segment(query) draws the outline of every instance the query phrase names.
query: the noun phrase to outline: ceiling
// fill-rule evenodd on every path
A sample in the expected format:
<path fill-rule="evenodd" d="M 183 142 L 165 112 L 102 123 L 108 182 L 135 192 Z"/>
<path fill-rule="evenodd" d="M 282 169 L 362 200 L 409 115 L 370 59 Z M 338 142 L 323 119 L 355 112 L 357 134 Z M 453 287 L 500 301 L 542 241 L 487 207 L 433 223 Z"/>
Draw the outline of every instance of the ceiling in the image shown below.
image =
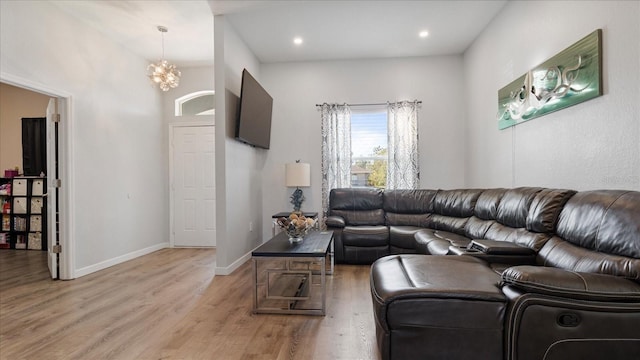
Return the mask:
<path fill-rule="evenodd" d="M 156 61 L 162 57 L 162 35 L 157 28 L 159 24 L 168 28 L 168 32 L 164 34 L 165 59 L 182 67 L 191 66 L 212 65 L 214 53 L 213 30 L 213 14 L 206 0 L 141 1 L 123 0 L 82 0 L 56 0 L 50 1 L 65 12 L 79 19 L 140 56 L 151 61 Z"/>
<path fill-rule="evenodd" d="M 158 24 L 166 26 L 170 31 L 164 35 L 166 59 L 182 67 L 213 64 L 213 14 L 223 14 L 262 63 L 274 62 L 441 55 L 461 54 L 505 5 L 508 0 L 468 1 L 319 1 L 246 1 L 234 0 L 112 1 L 108 0 L 76 1 L 53 0 L 54 4 L 67 13 L 85 22 L 135 53 L 151 61 L 159 59 L 162 54 L 162 35 L 157 29 Z M 304 40 L 298 47 L 292 43 L 296 35 Z M 418 33 L 424 30 L 430 32 L 426 38 L 419 38 Z"/>
<path fill-rule="evenodd" d="M 271 62 L 421 56 L 461 54 L 505 5 L 507 1 L 413 1 L 210 1 L 214 12 L 226 14 L 228 20 L 262 63 Z M 295 46 L 292 39 L 297 36 L 303 38 L 303 45 Z M 429 32 L 429 37 L 421 38 L 417 35 L 424 30 Z"/>

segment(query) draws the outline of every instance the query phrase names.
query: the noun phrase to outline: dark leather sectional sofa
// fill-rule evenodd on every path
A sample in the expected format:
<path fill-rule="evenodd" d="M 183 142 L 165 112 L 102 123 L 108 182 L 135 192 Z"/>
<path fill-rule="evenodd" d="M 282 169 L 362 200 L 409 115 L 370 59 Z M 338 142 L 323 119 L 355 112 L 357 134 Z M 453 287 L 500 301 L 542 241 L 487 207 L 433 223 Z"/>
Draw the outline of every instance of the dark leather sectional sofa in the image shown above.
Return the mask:
<path fill-rule="evenodd" d="M 344 263 L 371 263 L 371 288 L 378 346 L 383 359 L 510 359 L 514 360 L 615 359 L 640 359 L 640 192 L 611 190 L 581 191 L 526 187 L 510 189 L 411 190 L 336 189 L 331 191 L 327 227 L 334 232 L 336 261 Z"/>

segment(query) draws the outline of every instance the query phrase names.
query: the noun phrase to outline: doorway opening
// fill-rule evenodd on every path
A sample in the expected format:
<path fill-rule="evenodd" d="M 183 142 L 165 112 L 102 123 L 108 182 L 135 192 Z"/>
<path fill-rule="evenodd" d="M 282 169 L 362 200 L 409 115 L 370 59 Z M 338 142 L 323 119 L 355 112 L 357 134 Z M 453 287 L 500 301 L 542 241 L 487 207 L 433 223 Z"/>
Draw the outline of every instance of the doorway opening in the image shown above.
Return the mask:
<path fill-rule="evenodd" d="M 36 109 L 46 118 L 46 170 L 37 176 L 27 177 L 27 197 L 16 201 L 29 201 L 26 211 L 37 210 L 37 205 L 40 200 L 46 205 L 42 207 L 41 214 L 26 214 L 23 220 L 28 222 L 27 230 L 30 226 L 43 226 L 41 236 L 47 236 L 42 242 L 46 246 L 47 262 L 44 266 L 49 266 L 50 276 L 55 279 L 71 279 L 75 277 L 73 272 L 74 266 L 72 239 L 70 235 L 70 208 L 71 204 L 69 200 L 71 184 L 70 179 L 70 148 L 71 142 L 70 131 L 71 127 L 69 114 L 70 94 L 21 78 L 2 73 L 0 77 L 0 85 L 5 89 L 11 86 L 21 93 L 30 94 L 45 101 L 45 107 Z M 10 136 L 13 140 L 8 146 L 15 146 L 16 139 L 21 142 L 22 134 L 15 133 L 15 125 L 14 132 L 2 137 Z M 22 154 L 20 154 L 20 165 L 13 165 L 22 168 Z M 19 162 L 15 159 L 9 159 L 9 163 Z M 4 161 L 1 168 L 8 167 Z M 31 247 L 37 248 L 36 241 Z M 12 244 L 15 248 L 15 239 Z M 13 196 L 10 201 L 15 201 Z M 38 232 L 33 232 L 34 237 Z M 30 231 L 27 236 L 32 235 Z"/>

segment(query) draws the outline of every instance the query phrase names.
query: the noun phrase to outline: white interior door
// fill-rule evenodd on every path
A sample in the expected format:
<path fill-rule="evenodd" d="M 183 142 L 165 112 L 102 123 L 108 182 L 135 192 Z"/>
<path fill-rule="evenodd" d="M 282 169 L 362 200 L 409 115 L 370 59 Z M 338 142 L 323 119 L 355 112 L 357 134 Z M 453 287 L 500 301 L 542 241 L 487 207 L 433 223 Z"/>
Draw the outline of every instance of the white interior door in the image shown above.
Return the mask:
<path fill-rule="evenodd" d="M 56 115 L 56 99 L 51 98 L 48 104 L 46 114 L 46 123 L 47 161 L 47 237 L 48 265 L 52 279 L 58 278 L 58 255 L 53 249 L 58 246 L 57 221 L 57 188 L 56 184 L 57 174 L 57 162 L 56 158 L 57 150 L 56 122 L 53 120 Z"/>
<path fill-rule="evenodd" d="M 173 172 L 172 176 L 173 204 L 173 232 L 174 246 L 212 247 L 216 245 L 215 230 L 216 209 L 215 188 L 215 169 L 214 126 L 187 126 L 174 128 L 172 141 L 173 145 Z"/>

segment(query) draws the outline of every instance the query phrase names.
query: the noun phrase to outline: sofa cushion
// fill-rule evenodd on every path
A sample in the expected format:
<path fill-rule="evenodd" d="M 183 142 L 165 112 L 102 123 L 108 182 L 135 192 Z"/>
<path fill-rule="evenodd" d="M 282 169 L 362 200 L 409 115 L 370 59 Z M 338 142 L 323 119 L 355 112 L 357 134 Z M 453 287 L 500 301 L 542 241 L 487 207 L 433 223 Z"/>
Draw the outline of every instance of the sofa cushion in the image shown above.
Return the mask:
<path fill-rule="evenodd" d="M 439 255 L 445 255 L 449 253 L 449 246 L 465 247 L 470 243 L 471 239 L 465 237 L 454 233 L 430 229 L 424 229 L 417 231 L 414 237 L 416 243 L 417 251 L 422 254 Z"/>
<path fill-rule="evenodd" d="M 331 216 L 338 216 L 343 218 L 346 225 L 356 226 L 361 225 L 385 225 L 385 219 L 384 212 L 381 208 L 376 210 L 359 210 L 355 211 L 345 210 L 331 210 Z"/>
<path fill-rule="evenodd" d="M 348 210 L 352 211 L 357 210 L 365 210 L 382 209 L 383 201 L 383 192 L 381 189 L 361 188 L 343 188 L 339 189 L 332 189 L 330 193 L 330 204 L 332 210 Z"/>
<path fill-rule="evenodd" d="M 640 205 L 640 192 L 632 191 L 608 190 L 579 192 L 569 199 L 562 210 L 557 227 L 557 234 L 565 240 L 582 248 L 599 252 L 635 258 L 640 258 Z"/>
<path fill-rule="evenodd" d="M 330 205 L 329 216 L 338 216 L 342 217 L 347 225 L 383 225 L 385 220 L 383 207 L 383 191 L 380 189 L 358 188 L 344 188 L 340 189 L 333 189 L 330 193 Z"/>
<path fill-rule="evenodd" d="M 385 218 L 387 226 L 388 225 L 428 227 L 430 214 L 433 210 L 433 199 L 438 191 L 434 190 L 419 189 L 421 190 L 386 190 L 383 197 L 384 201 L 383 206 L 385 213 Z"/>
<path fill-rule="evenodd" d="M 501 188 L 495 189 L 489 189 L 482 192 L 478 198 L 474 210 L 474 215 L 480 219 L 489 220 L 495 220 L 497 216 L 498 208 L 500 202 L 502 198 L 507 191 L 507 189 Z"/>
<path fill-rule="evenodd" d="M 465 236 L 469 238 L 485 238 L 487 232 L 496 222 L 496 220 L 485 220 L 475 216 L 471 216 L 465 224 Z"/>
<path fill-rule="evenodd" d="M 473 299 L 488 301 L 505 302 L 506 298 L 498 286 L 501 277 L 488 267 L 484 261 L 471 257 L 464 256 L 448 257 L 416 255 L 395 255 L 385 257 L 376 261 L 371 267 L 371 288 L 377 301 L 381 304 L 388 304 L 398 299 L 421 298 Z"/>
<path fill-rule="evenodd" d="M 423 214 L 433 212 L 433 199 L 437 192 L 436 190 L 418 189 L 416 190 L 385 190 L 383 197 L 383 208 L 385 212 L 407 214 Z"/>
<path fill-rule="evenodd" d="M 531 231 L 545 233 L 551 233 L 555 231 L 556 225 L 561 211 L 566 203 L 577 191 L 571 190 L 545 189 L 537 193 L 531 204 L 526 221 L 526 228 Z"/>
<path fill-rule="evenodd" d="M 496 220 L 504 225 L 515 228 L 523 228 L 526 226 L 526 222 L 529 210 L 534 198 L 543 188 L 531 187 L 521 187 L 508 190 L 501 199 L 498 209 Z"/>
<path fill-rule="evenodd" d="M 386 225 L 393 226 L 409 226 L 428 227 L 430 223 L 430 218 L 431 214 L 409 214 L 399 213 L 385 212 L 385 219 Z"/>
<path fill-rule="evenodd" d="M 434 199 L 434 212 L 438 214 L 452 217 L 467 218 L 473 215 L 473 213 L 477 200 L 484 190 L 480 189 L 461 189 L 457 190 L 439 190 Z"/>
<path fill-rule="evenodd" d="M 640 285 L 627 279 L 608 275 L 569 271 L 561 269 L 537 266 L 517 266 L 506 269 L 502 274 L 502 283 L 512 285 L 529 292 L 579 299 L 603 301 L 640 301 Z"/>
<path fill-rule="evenodd" d="M 373 247 L 378 246 L 388 246 L 389 240 L 389 231 L 388 227 L 383 225 L 373 226 L 346 226 L 342 232 L 342 243 L 347 246 Z"/>
<path fill-rule="evenodd" d="M 379 259 L 372 265 L 370 279 L 378 344 L 382 359 L 421 359 L 425 358 L 450 359 L 500 359 L 503 352 L 503 320 L 506 307 L 506 298 L 498 287 L 499 277 L 482 261 L 469 257 L 454 257 L 411 255 L 395 255 Z"/>
<path fill-rule="evenodd" d="M 470 218 L 464 217 L 458 217 L 444 216 L 436 214 L 432 214 L 432 215 L 429 219 L 430 223 L 428 227 L 433 229 L 456 233 L 456 234 L 463 235 L 465 234 L 465 227 L 469 219 Z"/>
<path fill-rule="evenodd" d="M 328 227 L 339 228 L 344 228 L 346 225 L 344 218 L 339 216 L 328 216 L 325 222 L 325 223 Z"/>
<path fill-rule="evenodd" d="M 398 248 L 405 249 L 415 250 L 416 248 L 415 234 L 422 229 L 421 227 L 411 226 L 389 226 L 389 242 L 390 246 Z"/>
<path fill-rule="evenodd" d="M 489 239 L 491 240 L 506 241 L 530 248 L 538 252 L 551 237 L 551 234 L 531 232 L 524 228 L 512 228 L 499 223 L 495 223 L 488 229 L 483 238 Z"/>
<path fill-rule="evenodd" d="M 636 259 L 589 250 L 572 244 L 558 237 L 553 237 L 544 245 L 538 254 L 538 263 L 545 266 L 556 267 L 562 269 L 580 272 L 597 273 L 612 275 L 628 278 L 640 282 L 640 259 Z"/>

